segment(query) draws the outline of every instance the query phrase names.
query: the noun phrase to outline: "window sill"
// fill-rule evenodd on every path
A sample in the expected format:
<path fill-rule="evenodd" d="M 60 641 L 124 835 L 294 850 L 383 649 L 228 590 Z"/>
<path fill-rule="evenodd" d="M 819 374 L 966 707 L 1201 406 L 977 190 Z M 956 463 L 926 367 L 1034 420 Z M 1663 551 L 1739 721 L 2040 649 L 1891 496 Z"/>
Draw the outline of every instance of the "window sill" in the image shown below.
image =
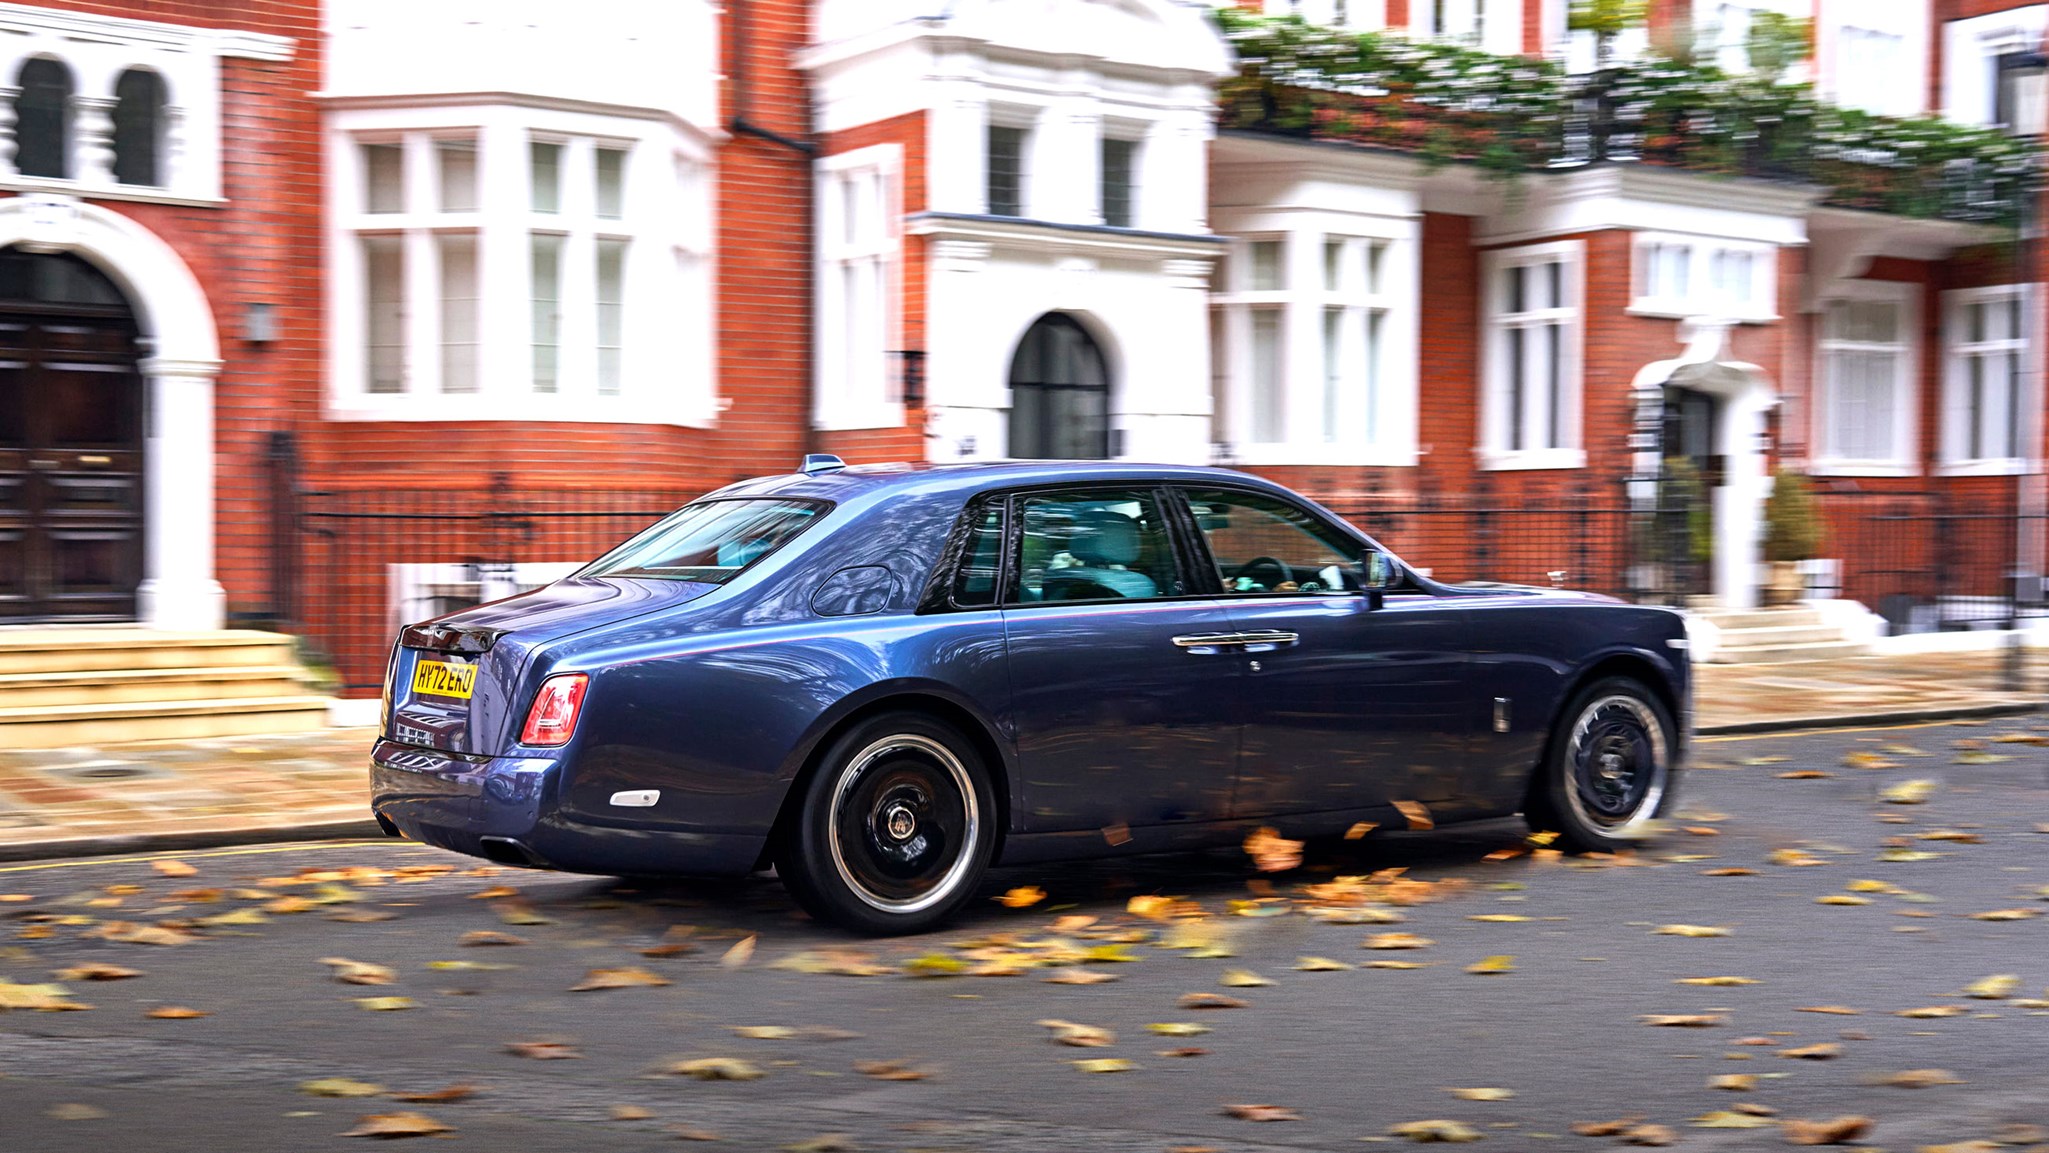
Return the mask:
<path fill-rule="evenodd" d="M 165 188 L 111 183 L 89 185 L 69 179 L 12 175 L 0 178 L 0 189 L 28 195 L 36 194 L 85 200 L 103 200 L 199 207 L 217 207 L 229 203 L 225 197 L 181 194 Z"/>
<path fill-rule="evenodd" d="M 1476 450 L 1480 468 L 1497 471 L 1581 469 L 1586 467 L 1586 452 L 1577 449 L 1503 450 L 1481 448 Z"/>
<path fill-rule="evenodd" d="M 816 426 L 817 430 L 827 432 L 900 429 L 906 427 L 906 409 L 900 402 L 881 405 L 852 407 L 819 416 Z"/>
<path fill-rule="evenodd" d="M 1413 447 L 1377 446 L 1357 443 L 1320 442 L 1280 442 L 1233 445 L 1232 465 L 1272 466 L 1363 467 L 1411 467 L 1417 464 L 1417 455 Z"/>
<path fill-rule="evenodd" d="M 1784 317 L 1774 312 L 1750 311 L 1734 312 L 1723 309 L 1689 307 L 1683 302 L 1652 300 L 1637 300 L 1624 310 L 1627 315 L 1682 321 L 1704 319 L 1742 324 L 1763 324 L 1781 321 Z"/>
<path fill-rule="evenodd" d="M 711 427 L 716 423 L 708 405 L 700 415 L 681 405 L 651 405 L 634 396 L 500 395 L 482 393 L 415 397 L 401 394 L 328 398 L 324 418 L 337 422 L 568 423 L 665 425 Z"/>
<path fill-rule="evenodd" d="M 2027 461 L 2014 458 L 1992 458 L 1948 461 L 1943 462 L 1936 467 L 1935 474 L 1941 476 L 2017 476 L 2027 472 Z"/>
<path fill-rule="evenodd" d="M 1921 475 L 1920 469 L 1913 462 L 1891 461 L 1853 460 L 1822 458 L 1812 462 L 1809 468 L 1809 474 L 1819 476 L 1874 477 L 1908 477 Z"/>

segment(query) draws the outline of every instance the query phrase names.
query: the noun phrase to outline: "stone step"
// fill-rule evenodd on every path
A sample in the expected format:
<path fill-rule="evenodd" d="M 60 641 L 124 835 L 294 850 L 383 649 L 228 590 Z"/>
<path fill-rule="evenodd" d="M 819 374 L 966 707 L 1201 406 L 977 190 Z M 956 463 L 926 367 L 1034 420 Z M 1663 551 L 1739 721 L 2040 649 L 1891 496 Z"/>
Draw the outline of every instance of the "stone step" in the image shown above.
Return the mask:
<path fill-rule="evenodd" d="M 1832 661 L 1868 655 L 1870 647 L 1860 642 L 1836 640 L 1827 642 L 1725 647 L 1716 650 L 1712 663 L 1721 664 L 1779 664 L 1812 661 Z"/>
<path fill-rule="evenodd" d="M 59 672 L 0 673 L 0 709 L 26 709 L 54 706 L 282 697 L 301 695 L 305 690 L 302 671 L 293 664 L 188 668 L 111 670 L 95 669 Z"/>
<path fill-rule="evenodd" d="M 327 725 L 327 698 L 304 695 L 285 696 L 181 701 L 157 701 L 7 708 L 0 708 L 0 748 L 30 749 L 104 745 L 131 741 L 199 738 L 313 731 Z"/>
<path fill-rule="evenodd" d="M 84 627 L 66 628 L 0 627 L 0 674 L 81 672 L 95 670 L 122 671 L 234 666 L 278 666 L 293 662 L 293 639 L 286 635 L 249 630 L 183 633 L 121 627 Z"/>
<path fill-rule="evenodd" d="M 1704 620 L 1725 631 L 1783 627 L 1820 627 L 1823 622 L 1819 610 L 1795 606 L 1791 607 L 1745 611 L 1725 611 L 1700 614 Z"/>
<path fill-rule="evenodd" d="M 1842 629 L 1821 625 L 1792 625 L 1780 627 L 1757 627 L 1722 631 L 1721 642 L 1722 647 L 1746 648 L 1769 647 L 1841 641 L 1845 640 Z"/>

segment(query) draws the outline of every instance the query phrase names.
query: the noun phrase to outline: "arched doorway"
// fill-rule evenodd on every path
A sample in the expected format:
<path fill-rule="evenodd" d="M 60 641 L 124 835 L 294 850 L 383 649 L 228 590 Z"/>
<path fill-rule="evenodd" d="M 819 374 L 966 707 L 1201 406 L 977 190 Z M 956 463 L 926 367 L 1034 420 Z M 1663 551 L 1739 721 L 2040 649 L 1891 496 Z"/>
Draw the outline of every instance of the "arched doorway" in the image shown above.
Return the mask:
<path fill-rule="evenodd" d="M 1074 317 L 1058 312 L 1043 315 L 1027 330 L 1012 358 L 1009 377 L 1012 401 L 1009 426 L 1009 456 L 1015 459 L 1106 459 L 1112 455 L 1109 422 L 1109 371 L 1101 348 Z"/>
<path fill-rule="evenodd" d="M 0 621 L 134 619 L 143 571 L 144 390 L 134 314 L 117 286 L 93 265 L 75 256 L 35 253 L 13 248 L 0 250 Z"/>

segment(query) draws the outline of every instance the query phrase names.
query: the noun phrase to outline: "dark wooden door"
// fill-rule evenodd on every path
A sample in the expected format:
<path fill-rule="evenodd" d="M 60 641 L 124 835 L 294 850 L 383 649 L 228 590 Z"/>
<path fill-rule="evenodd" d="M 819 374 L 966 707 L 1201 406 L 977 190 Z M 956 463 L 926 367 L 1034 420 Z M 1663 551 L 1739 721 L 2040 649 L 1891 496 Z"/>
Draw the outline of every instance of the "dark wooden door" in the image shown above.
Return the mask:
<path fill-rule="evenodd" d="M 82 260 L 9 251 L 0 254 L 0 622 L 133 619 L 143 560 L 143 390 L 133 316 L 115 287 Z"/>

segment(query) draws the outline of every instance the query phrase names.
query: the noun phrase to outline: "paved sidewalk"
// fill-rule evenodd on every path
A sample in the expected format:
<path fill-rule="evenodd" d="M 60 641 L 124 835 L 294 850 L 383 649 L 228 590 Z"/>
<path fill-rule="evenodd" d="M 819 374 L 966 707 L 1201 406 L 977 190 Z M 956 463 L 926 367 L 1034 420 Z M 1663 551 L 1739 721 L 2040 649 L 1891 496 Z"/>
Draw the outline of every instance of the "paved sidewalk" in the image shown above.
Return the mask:
<path fill-rule="evenodd" d="M 272 840 L 382 835 L 367 813 L 365 760 L 374 734 L 369 729 L 333 729 L 314 733 L 32 751 L 0 751 L 0 859 L 24 859 Z M 1703 666 L 1699 669 L 1696 727 L 1708 734 L 2009 713 L 2032 710 L 2049 697 L 2049 653 L 2031 652 L 2021 693 L 2004 690 L 2004 653 L 1967 653 L 1767 666 Z"/>

